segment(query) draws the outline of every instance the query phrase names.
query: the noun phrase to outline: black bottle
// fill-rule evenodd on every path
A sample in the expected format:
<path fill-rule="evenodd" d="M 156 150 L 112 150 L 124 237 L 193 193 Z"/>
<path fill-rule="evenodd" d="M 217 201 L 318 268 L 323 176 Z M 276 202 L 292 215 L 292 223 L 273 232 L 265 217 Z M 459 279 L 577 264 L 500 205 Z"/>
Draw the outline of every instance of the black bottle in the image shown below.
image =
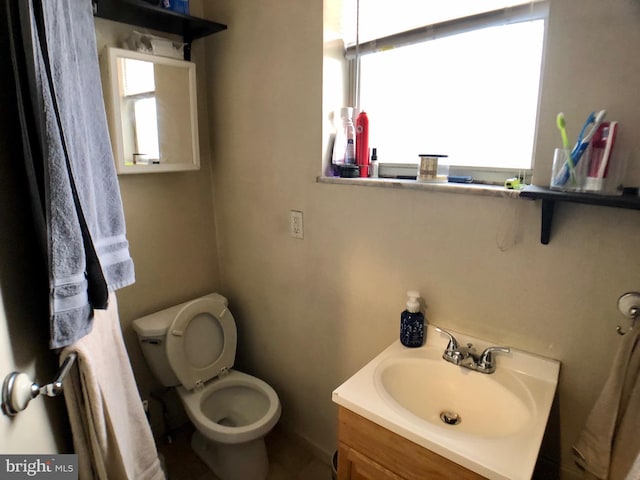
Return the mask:
<path fill-rule="evenodd" d="M 409 298 L 407 305 L 407 309 L 401 313 L 400 332 L 400 341 L 405 347 L 416 348 L 422 346 L 424 342 L 424 316 L 420 309 L 420 304 L 418 300 L 420 294 L 414 291 L 407 292 Z"/>

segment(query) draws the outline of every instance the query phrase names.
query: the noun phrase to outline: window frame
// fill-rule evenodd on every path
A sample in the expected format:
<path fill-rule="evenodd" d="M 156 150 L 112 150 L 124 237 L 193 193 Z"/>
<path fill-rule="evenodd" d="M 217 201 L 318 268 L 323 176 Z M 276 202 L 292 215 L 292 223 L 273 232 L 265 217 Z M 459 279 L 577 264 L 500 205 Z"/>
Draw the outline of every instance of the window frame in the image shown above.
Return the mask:
<path fill-rule="evenodd" d="M 541 84 L 544 62 L 546 39 L 548 30 L 549 0 L 535 0 L 531 2 L 436 23 L 360 43 L 347 45 L 345 49 L 345 58 L 348 68 L 348 96 L 349 104 L 359 106 L 360 70 L 359 62 L 363 56 L 392 49 L 479 30 L 485 28 L 539 20 L 543 21 L 543 45 L 539 83 Z M 531 167 L 527 169 L 522 169 L 503 167 L 488 167 L 453 165 L 450 168 L 450 175 L 471 176 L 475 183 L 482 183 L 500 185 L 509 177 L 519 177 L 524 181 L 531 180 L 535 166 L 535 155 L 538 124 L 538 117 L 540 110 L 541 86 L 538 91 L 536 121 L 533 133 L 533 145 Z M 415 164 L 418 165 L 417 157 Z"/>

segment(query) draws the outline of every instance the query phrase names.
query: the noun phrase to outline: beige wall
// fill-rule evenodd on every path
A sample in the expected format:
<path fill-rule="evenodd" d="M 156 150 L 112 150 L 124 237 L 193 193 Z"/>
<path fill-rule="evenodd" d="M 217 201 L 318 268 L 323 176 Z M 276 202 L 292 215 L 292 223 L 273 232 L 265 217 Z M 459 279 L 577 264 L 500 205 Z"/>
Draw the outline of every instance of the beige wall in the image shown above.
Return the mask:
<path fill-rule="evenodd" d="M 580 205 L 558 205 L 550 245 L 539 244 L 540 204 L 535 202 L 433 192 L 318 184 L 323 147 L 323 56 L 322 0 L 222 0 L 205 4 L 206 17 L 229 24 L 229 30 L 206 39 L 210 133 L 221 280 L 239 327 L 239 366 L 271 382 L 281 397 L 285 424 L 327 454 L 335 448 L 336 410 L 330 401 L 332 390 L 398 337 L 399 316 L 408 289 L 419 289 L 428 304 L 427 317 L 432 323 L 562 360 L 558 400 L 542 455 L 565 468 L 564 478 L 574 478 L 569 449 L 602 385 L 620 339 L 613 327 L 624 320 L 616 309 L 616 298 L 626 291 L 640 289 L 639 212 Z M 536 180 L 542 185 L 549 180 L 551 150 L 559 142 L 554 115 L 562 109 L 570 119 L 583 118 L 590 110 L 605 107 L 626 132 L 620 144 L 637 153 L 639 141 L 634 133 L 640 123 L 640 60 L 632 53 L 639 44 L 640 5 L 632 1 L 552 0 L 538 137 Z M 304 211 L 305 240 L 295 240 L 288 235 L 289 210 Z M 515 241 L 505 252 L 497 248 L 497 237 Z M 632 178 L 640 184 L 640 175 L 632 168 Z"/>

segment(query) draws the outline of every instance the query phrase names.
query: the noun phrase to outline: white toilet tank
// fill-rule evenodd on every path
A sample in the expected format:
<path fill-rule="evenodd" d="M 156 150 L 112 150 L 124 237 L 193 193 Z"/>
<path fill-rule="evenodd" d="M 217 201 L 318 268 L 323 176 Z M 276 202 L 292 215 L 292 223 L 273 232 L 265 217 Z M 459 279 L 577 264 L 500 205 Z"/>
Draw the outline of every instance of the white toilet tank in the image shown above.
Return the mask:
<path fill-rule="evenodd" d="M 166 346 L 166 342 L 167 330 L 181 310 L 187 305 L 193 302 L 193 300 L 183 303 L 137 319 L 133 321 L 133 328 L 137 335 L 144 356 L 147 363 L 155 376 L 163 386 L 168 387 L 177 386 L 181 384 L 170 365 L 167 355 Z M 214 293 L 202 298 L 211 298 L 225 307 L 228 305 L 227 299 L 219 294 Z M 211 345 L 212 348 L 221 348 L 220 346 Z M 209 341 L 214 340 L 209 337 Z"/>

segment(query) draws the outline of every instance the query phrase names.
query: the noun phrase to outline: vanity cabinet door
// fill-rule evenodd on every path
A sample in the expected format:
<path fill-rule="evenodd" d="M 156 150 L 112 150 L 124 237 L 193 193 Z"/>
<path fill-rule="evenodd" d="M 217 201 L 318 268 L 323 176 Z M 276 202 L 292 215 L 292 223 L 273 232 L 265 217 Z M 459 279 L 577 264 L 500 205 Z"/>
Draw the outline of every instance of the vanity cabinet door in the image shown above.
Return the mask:
<path fill-rule="evenodd" d="M 349 447 L 340 443 L 339 451 L 338 480 L 406 480 L 385 468 L 368 457 Z"/>
<path fill-rule="evenodd" d="M 339 407 L 339 434 L 338 475 L 339 480 L 449 480 L 486 480 L 486 478 L 451 461 L 390 431 L 343 407 Z"/>

